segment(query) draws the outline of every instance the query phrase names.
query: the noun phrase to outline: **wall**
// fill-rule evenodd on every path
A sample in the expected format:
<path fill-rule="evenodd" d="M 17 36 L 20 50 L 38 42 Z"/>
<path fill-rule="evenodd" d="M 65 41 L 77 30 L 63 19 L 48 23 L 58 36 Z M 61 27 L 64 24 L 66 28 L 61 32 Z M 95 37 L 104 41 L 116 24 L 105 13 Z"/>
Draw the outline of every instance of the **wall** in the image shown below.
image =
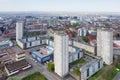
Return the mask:
<path fill-rule="evenodd" d="M 81 69 L 80 67 L 81 76 L 81 80 L 86 80 L 91 76 L 94 74 L 103 67 L 103 61 L 101 60 L 98 60 L 93 62 L 91 61 L 88 65 L 84 65 Z M 98 68 L 98 62 L 100 61 L 100 68 Z M 87 72 L 88 68 L 89 69 L 88 73 L 89 71 L 89 76 L 87 76 Z"/>
<path fill-rule="evenodd" d="M 40 39 L 37 37 L 38 40 L 37 41 L 35 36 L 33 39 L 33 36 L 32 38 L 28 38 L 27 41 L 29 42 L 26 42 L 26 38 L 25 40 L 24 38 L 22 43 L 20 40 L 17 40 L 18 45 L 23 49 L 26 48 L 28 48 L 41 45 L 44 44 L 46 44 L 46 39 L 41 39 L 43 38 Z M 32 40 L 34 41 L 31 41 Z"/>
<path fill-rule="evenodd" d="M 24 43 L 23 43 L 19 40 L 17 40 L 17 44 L 23 49 L 24 49 Z"/>
<path fill-rule="evenodd" d="M 109 65 L 113 63 L 113 31 L 101 29 L 99 30 L 98 28 L 97 35 L 97 56 L 101 56 L 102 57 L 104 62 Z"/>
<path fill-rule="evenodd" d="M 95 53 L 95 47 L 85 44 L 75 41 L 73 41 L 73 46 L 77 47 L 81 49 L 84 49 L 93 53 Z M 68 41 L 70 42 L 68 43 L 72 45 L 72 41 Z"/>
<path fill-rule="evenodd" d="M 73 46 L 77 47 L 81 49 L 84 49 L 93 53 L 95 53 L 95 47 L 91 46 L 90 45 L 81 43 L 82 42 L 73 41 Z M 46 43 L 51 46 L 54 46 L 54 42 L 49 40 L 46 40 Z M 72 45 L 72 41 L 69 40 L 69 45 Z"/>
<path fill-rule="evenodd" d="M 32 53 L 32 56 L 33 58 L 41 63 L 45 63 L 47 61 L 53 60 L 53 54 L 51 54 L 47 56 L 41 58 L 36 55 L 37 54 Z"/>

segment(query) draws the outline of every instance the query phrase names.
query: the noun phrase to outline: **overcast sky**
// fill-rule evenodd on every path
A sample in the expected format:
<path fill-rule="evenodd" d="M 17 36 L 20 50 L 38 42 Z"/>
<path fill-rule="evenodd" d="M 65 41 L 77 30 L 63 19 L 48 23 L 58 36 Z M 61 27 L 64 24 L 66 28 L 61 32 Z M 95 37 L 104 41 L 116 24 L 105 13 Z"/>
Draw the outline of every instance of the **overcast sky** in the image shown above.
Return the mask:
<path fill-rule="evenodd" d="M 120 12 L 120 0 L 0 0 L 0 11 L 62 11 L 77 12 Z"/>

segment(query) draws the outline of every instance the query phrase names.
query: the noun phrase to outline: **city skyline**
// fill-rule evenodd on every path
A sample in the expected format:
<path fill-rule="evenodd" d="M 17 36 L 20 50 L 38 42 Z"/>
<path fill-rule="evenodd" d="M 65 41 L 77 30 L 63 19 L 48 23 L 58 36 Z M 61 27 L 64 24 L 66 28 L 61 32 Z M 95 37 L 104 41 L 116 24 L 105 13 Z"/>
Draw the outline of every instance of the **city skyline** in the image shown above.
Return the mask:
<path fill-rule="evenodd" d="M 120 7 L 119 9 L 120 5 L 119 6 L 120 1 L 118 0 L 99 0 L 101 1 L 95 0 L 83 0 L 85 1 L 81 0 L 64 0 L 66 1 L 60 0 L 51 0 L 53 1 L 47 0 L 42 1 L 44 0 L 0 0 L 0 12 L 9 11 L 45 11 L 50 12 L 59 11 L 74 12 L 120 12 Z"/>

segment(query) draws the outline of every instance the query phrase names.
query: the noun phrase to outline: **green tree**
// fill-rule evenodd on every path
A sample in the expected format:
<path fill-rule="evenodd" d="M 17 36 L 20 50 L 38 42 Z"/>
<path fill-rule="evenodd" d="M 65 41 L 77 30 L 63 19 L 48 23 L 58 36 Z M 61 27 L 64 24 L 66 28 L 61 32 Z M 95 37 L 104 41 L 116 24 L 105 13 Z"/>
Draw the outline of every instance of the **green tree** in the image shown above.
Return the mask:
<path fill-rule="evenodd" d="M 80 76 L 81 72 L 80 74 L 79 68 L 78 68 L 74 70 L 73 73 L 78 76 Z"/>
<path fill-rule="evenodd" d="M 118 61 L 114 61 L 114 63 L 115 67 L 120 69 L 120 63 Z"/>
<path fill-rule="evenodd" d="M 50 36 L 50 40 L 54 41 L 54 37 L 52 36 Z"/>
<path fill-rule="evenodd" d="M 48 63 L 47 66 L 48 66 L 48 70 L 54 72 L 54 64 L 52 63 Z"/>
<path fill-rule="evenodd" d="M 39 72 L 35 72 L 35 73 L 29 75 L 23 78 L 22 80 L 47 80 L 47 79 L 44 75 Z"/>
<path fill-rule="evenodd" d="M 10 77 L 6 80 L 22 80 L 20 78 L 16 77 Z"/>
<path fill-rule="evenodd" d="M 77 27 L 78 25 L 78 23 L 74 23 L 73 22 L 72 27 Z"/>
<path fill-rule="evenodd" d="M 11 37 L 10 39 L 11 41 L 16 40 L 16 37 Z"/>
<path fill-rule="evenodd" d="M 82 36 L 82 40 L 85 42 L 87 42 L 87 36 Z"/>

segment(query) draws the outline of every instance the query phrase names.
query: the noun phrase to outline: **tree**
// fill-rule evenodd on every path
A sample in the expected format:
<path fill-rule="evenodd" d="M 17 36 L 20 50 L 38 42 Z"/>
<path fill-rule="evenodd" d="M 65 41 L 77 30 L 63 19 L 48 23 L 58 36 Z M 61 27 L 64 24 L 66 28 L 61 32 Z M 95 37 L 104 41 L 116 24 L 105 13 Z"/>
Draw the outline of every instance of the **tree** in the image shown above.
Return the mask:
<path fill-rule="evenodd" d="M 11 41 L 16 40 L 16 37 L 11 37 L 10 39 Z"/>
<path fill-rule="evenodd" d="M 10 77 L 6 80 L 21 80 L 17 77 Z"/>
<path fill-rule="evenodd" d="M 87 36 L 82 36 L 82 40 L 86 42 L 87 42 Z"/>
<path fill-rule="evenodd" d="M 80 74 L 79 68 L 78 68 L 74 70 L 73 73 L 78 76 L 80 76 L 81 72 Z"/>
<path fill-rule="evenodd" d="M 52 36 L 50 36 L 50 40 L 54 41 L 54 37 Z"/>
<path fill-rule="evenodd" d="M 52 63 L 48 63 L 47 66 L 48 66 L 48 70 L 54 72 L 54 64 Z"/>
<path fill-rule="evenodd" d="M 21 79 L 22 80 L 47 80 L 47 79 L 44 75 L 39 72 L 35 72 L 35 73 L 29 75 Z"/>
<path fill-rule="evenodd" d="M 120 69 L 120 63 L 118 61 L 114 61 L 114 63 L 115 67 Z"/>
<path fill-rule="evenodd" d="M 73 22 L 72 27 L 77 27 L 78 25 L 78 23 L 74 23 Z"/>

